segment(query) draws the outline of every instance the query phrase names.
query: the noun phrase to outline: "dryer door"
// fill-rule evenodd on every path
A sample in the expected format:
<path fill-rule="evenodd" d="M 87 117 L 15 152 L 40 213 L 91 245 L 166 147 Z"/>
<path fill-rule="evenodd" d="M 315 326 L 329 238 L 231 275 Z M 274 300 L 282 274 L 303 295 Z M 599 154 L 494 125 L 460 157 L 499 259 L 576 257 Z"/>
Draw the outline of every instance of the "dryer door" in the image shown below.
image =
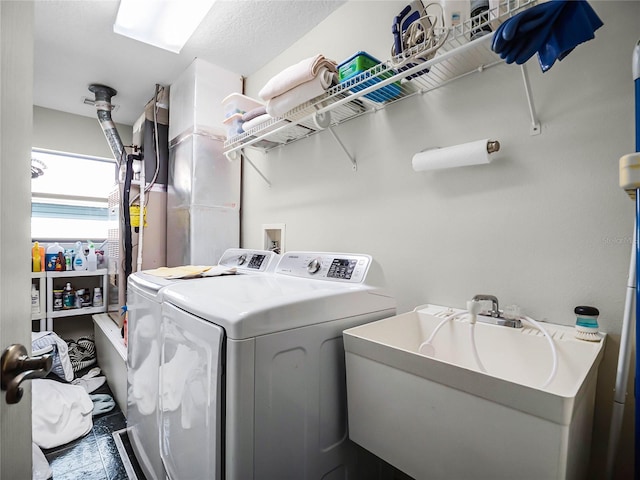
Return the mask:
<path fill-rule="evenodd" d="M 161 457 L 170 480 L 195 479 L 209 479 L 216 480 L 221 478 L 222 366 L 222 349 L 224 338 L 224 330 L 218 326 L 205 321 L 164 302 L 162 306 L 161 351 L 159 385 L 160 435 Z"/>
<path fill-rule="evenodd" d="M 157 402 L 159 392 L 158 383 L 158 372 L 160 360 L 160 343 L 161 305 L 142 292 L 139 288 L 130 283 L 127 294 L 128 318 L 127 393 L 127 418 L 128 432 L 135 455 L 148 480 L 164 480 L 165 474 L 160 457 Z"/>

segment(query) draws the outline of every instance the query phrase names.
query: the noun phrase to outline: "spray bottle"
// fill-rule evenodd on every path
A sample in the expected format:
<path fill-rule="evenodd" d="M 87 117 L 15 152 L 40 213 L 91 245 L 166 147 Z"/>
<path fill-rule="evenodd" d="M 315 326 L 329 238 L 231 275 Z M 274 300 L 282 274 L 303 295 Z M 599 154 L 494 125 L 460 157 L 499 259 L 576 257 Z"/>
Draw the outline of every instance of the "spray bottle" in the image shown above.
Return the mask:
<path fill-rule="evenodd" d="M 92 241 L 88 240 L 88 245 L 89 253 L 87 256 L 87 270 L 92 271 L 96 271 L 97 269 L 97 256 L 95 252 L 95 247 Z"/>
<path fill-rule="evenodd" d="M 83 251 L 82 243 L 79 240 L 75 245 L 75 256 L 73 262 L 73 266 L 74 270 L 78 271 L 82 271 L 87 269 L 87 261 Z"/>

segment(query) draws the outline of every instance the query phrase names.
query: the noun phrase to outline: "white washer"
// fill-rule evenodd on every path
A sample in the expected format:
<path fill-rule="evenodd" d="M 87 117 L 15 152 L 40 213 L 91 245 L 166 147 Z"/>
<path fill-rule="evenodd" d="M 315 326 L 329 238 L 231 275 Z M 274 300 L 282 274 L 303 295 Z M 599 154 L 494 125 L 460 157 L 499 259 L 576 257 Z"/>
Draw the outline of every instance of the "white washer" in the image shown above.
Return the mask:
<path fill-rule="evenodd" d="M 129 276 L 127 294 L 128 324 L 127 387 L 127 418 L 128 432 L 133 449 L 147 480 L 165 480 L 165 474 L 160 455 L 159 440 L 158 383 L 160 356 L 160 341 L 161 307 L 163 292 L 167 286 L 179 283 L 191 285 L 202 279 L 166 279 L 142 272 L 138 272 Z M 225 251 L 218 264 L 229 267 L 236 267 L 238 274 L 271 274 L 277 263 L 273 260 L 279 256 L 272 252 L 236 248 Z"/>
<path fill-rule="evenodd" d="M 159 417 L 162 459 L 170 479 L 286 480 L 355 478 L 356 451 L 347 434 L 346 387 L 342 331 L 346 328 L 395 315 L 395 299 L 384 290 L 379 269 L 368 255 L 298 252 L 288 252 L 281 257 L 273 275 L 238 276 L 204 279 L 196 283 L 176 284 L 165 288 L 162 309 Z"/>

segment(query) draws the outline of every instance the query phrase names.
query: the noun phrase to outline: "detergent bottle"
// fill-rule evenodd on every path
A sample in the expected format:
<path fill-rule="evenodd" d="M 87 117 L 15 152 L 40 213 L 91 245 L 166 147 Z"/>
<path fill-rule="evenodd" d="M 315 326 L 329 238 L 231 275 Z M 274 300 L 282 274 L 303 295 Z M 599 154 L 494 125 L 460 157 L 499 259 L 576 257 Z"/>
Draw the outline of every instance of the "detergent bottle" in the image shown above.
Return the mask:
<path fill-rule="evenodd" d="M 64 269 L 63 256 L 58 254 L 63 254 L 64 250 L 56 241 L 55 243 L 49 246 L 46 251 L 46 260 L 45 267 L 47 271 L 63 271 Z"/>
<path fill-rule="evenodd" d="M 88 240 L 88 243 L 89 253 L 87 256 L 87 270 L 92 271 L 96 271 L 97 269 L 97 256 L 95 251 L 95 247 L 92 241 Z"/>
<path fill-rule="evenodd" d="M 75 256 L 73 262 L 73 266 L 74 270 L 78 271 L 82 271 L 87 269 L 87 260 L 84 254 L 82 243 L 78 241 L 75 245 Z"/>
<path fill-rule="evenodd" d="M 40 272 L 41 270 L 41 264 L 40 251 L 39 242 L 35 241 L 33 245 L 32 250 L 32 271 L 35 272 Z"/>

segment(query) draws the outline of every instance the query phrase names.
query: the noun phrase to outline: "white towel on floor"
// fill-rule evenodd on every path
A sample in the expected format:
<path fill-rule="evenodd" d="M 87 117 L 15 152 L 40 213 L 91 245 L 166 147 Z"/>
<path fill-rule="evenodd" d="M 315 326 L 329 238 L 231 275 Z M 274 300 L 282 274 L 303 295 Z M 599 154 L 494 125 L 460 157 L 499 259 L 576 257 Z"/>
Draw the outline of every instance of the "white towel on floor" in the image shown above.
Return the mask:
<path fill-rule="evenodd" d="M 313 80 L 303 83 L 284 93 L 269 100 L 266 107 L 267 113 L 273 117 L 281 117 L 292 109 L 312 99 L 321 95 L 337 81 L 337 77 L 336 73 L 324 68 Z"/>
<path fill-rule="evenodd" d="M 45 456 L 41 450 L 36 444 L 32 442 L 32 457 L 33 461 L 32 466 L 32 480 L 47 480 L 51 478 L 53 474 L 49 464 Z"/>
<path fill-rule="evenodd" d="M 79 386 L 43 379 L 34 379 L 32 383 L 32 439 L 40 448 L 51 448 L 65 444 L 87 434 L 93 427 L 92 417 L 93 403 L 85 389 Z"/>
<path fill-rule="evenodd" d="M 106 377 L 102 376 L 98 376 L 86 378 L 86 376 L 81 378 L 77 378 L 71 382 L 73 385 L 77 385 L 82 387 L 90 394 L 102 386 L 106 381 Z"/>
<path fill-rule="evenodd" d="M 337 73 L 337 65 L 335 61 L 327 59 L 323 55 L 319 54 L 303 60 L 294 65 L 286 68 L 278 74 L 271 78 L 259 92 L 259 96 L 266 101 L 278 96 L 306 82 L 310 81 L 320 74 L 322 69 L 329 70 L 330 72 Z"/>

